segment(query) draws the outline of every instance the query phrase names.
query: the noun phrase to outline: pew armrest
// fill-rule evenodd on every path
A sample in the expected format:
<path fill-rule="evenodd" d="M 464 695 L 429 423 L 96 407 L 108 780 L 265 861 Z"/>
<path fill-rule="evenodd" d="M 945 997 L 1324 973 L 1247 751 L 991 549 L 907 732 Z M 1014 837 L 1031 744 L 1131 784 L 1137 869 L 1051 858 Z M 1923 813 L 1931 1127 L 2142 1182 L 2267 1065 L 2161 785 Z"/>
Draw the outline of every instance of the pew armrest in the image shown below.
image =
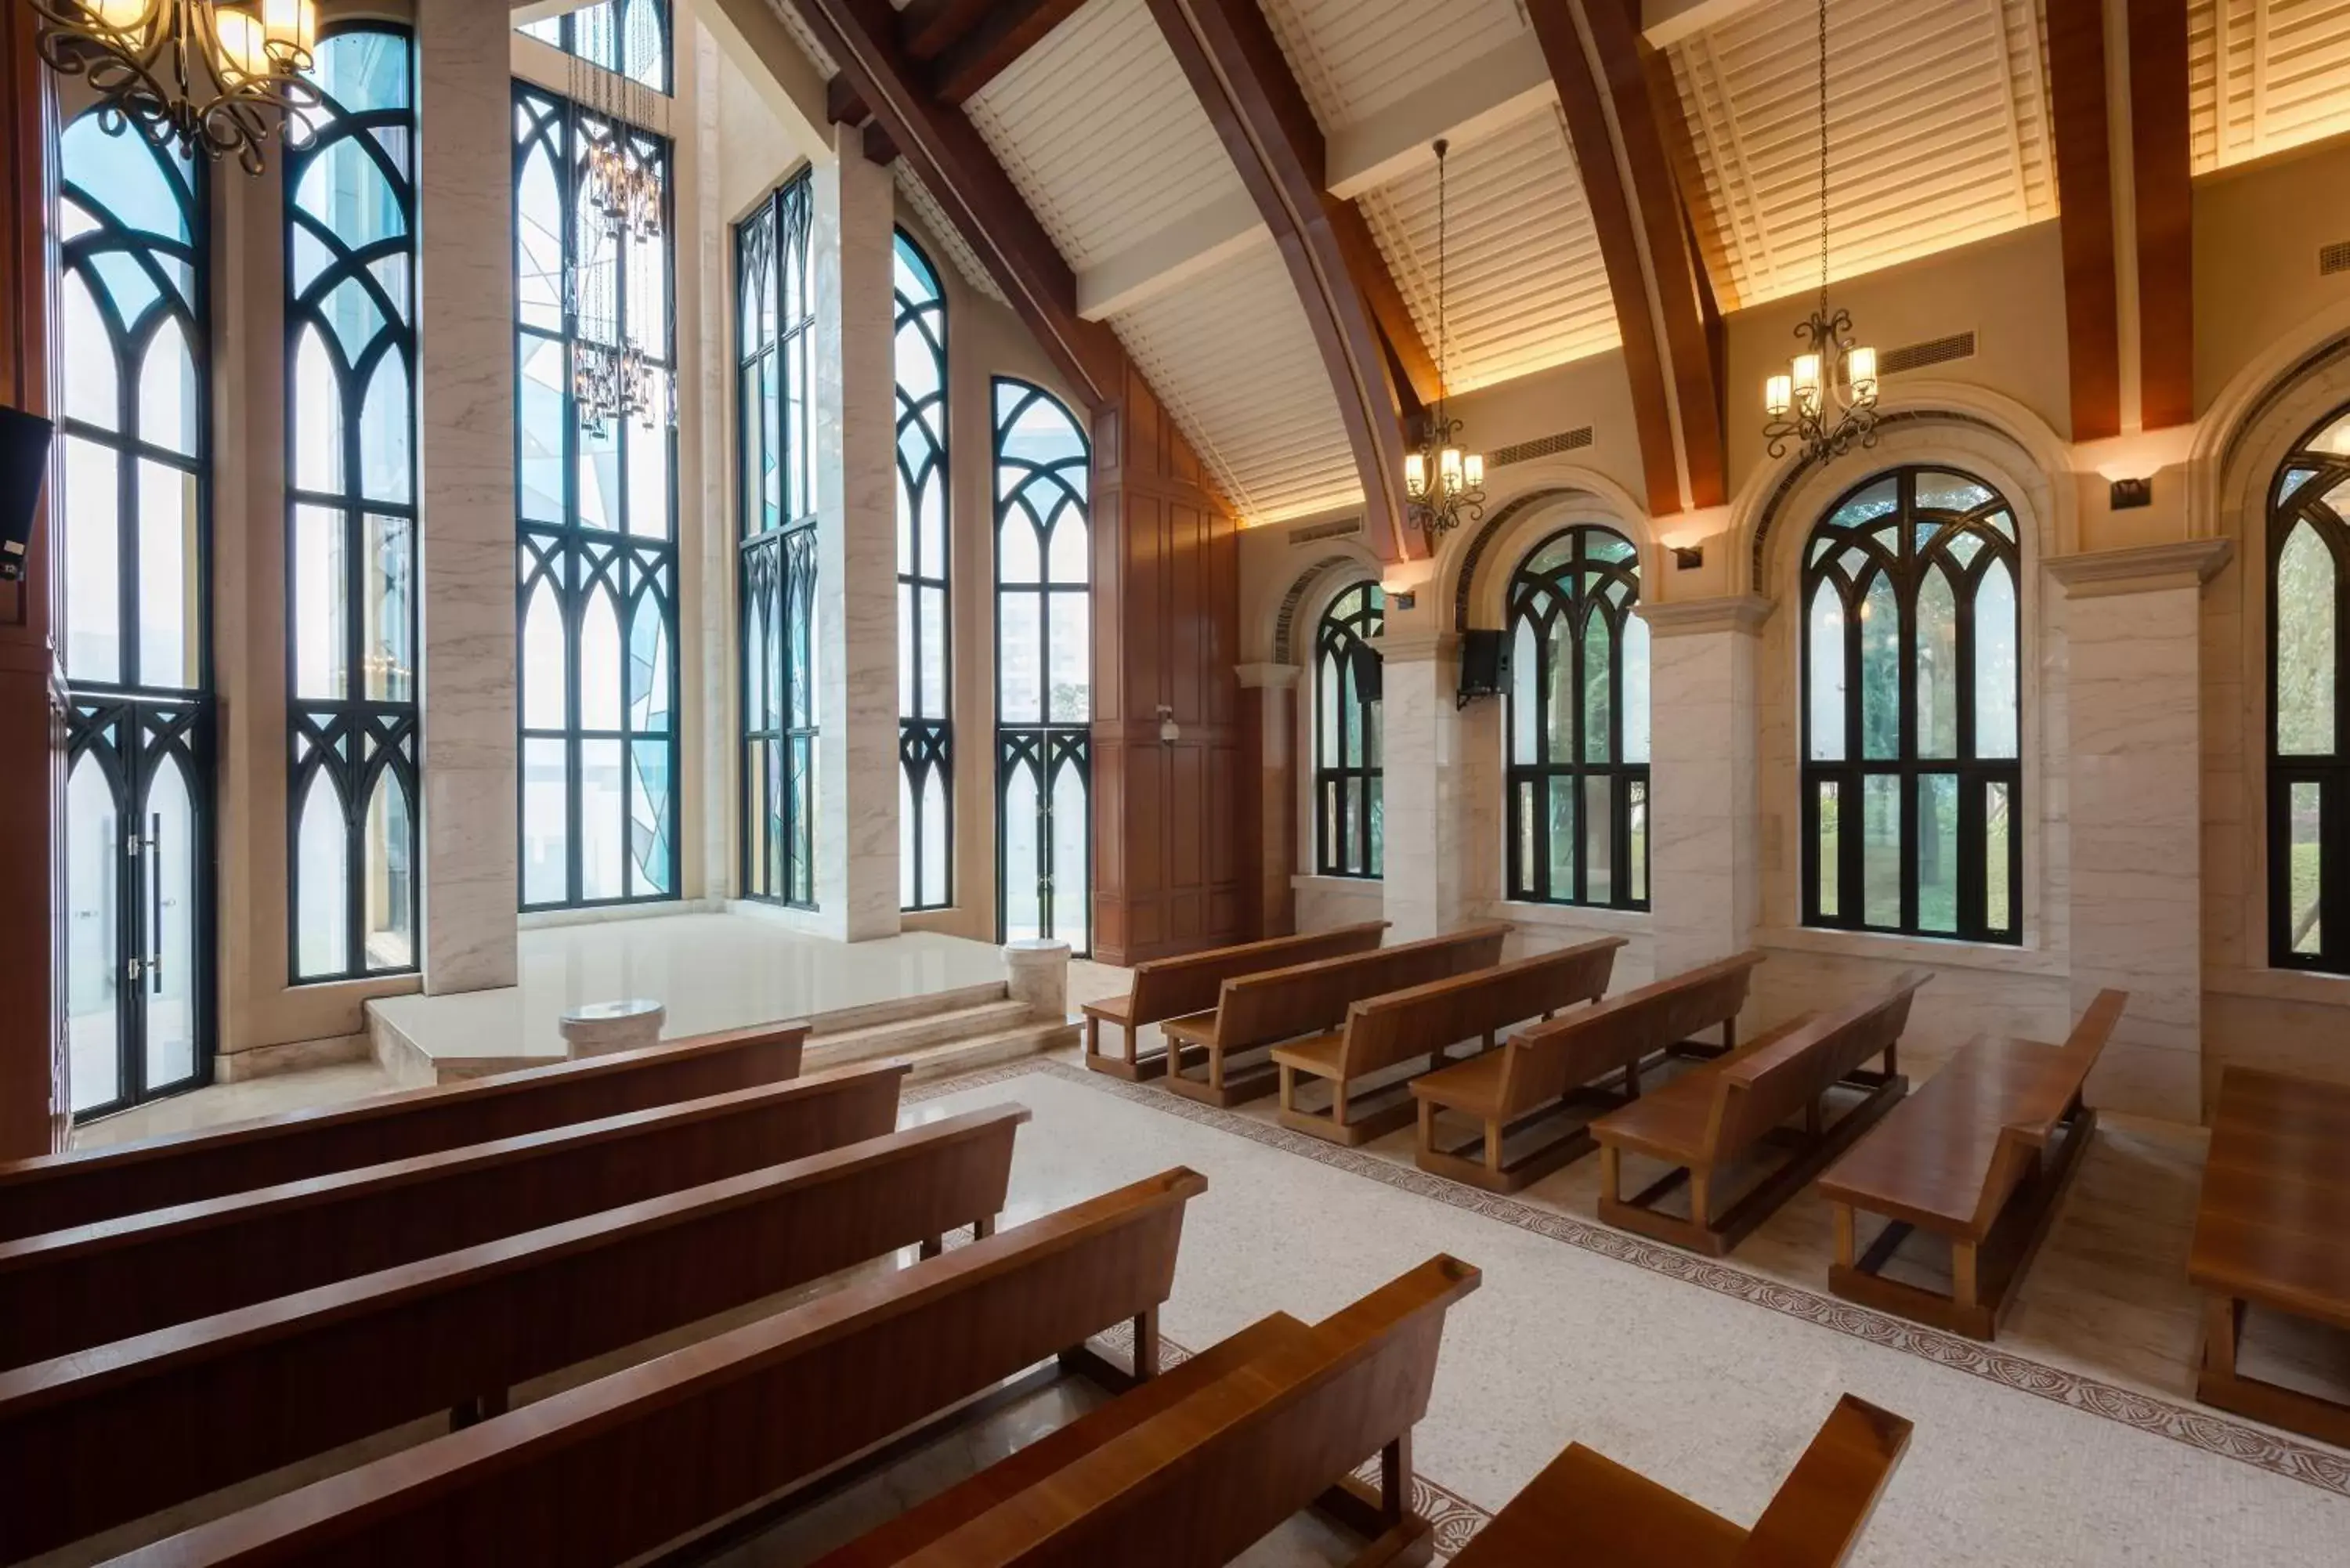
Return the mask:
<path fill-rule="evenodd" d="M 1912 1423 L 1847 1394 L 1841 1399 L 1748 1536 L 1735 1561 L 1735 1568 L 1839 1568 L 1846 1560 L 1910 1441 Z"/>

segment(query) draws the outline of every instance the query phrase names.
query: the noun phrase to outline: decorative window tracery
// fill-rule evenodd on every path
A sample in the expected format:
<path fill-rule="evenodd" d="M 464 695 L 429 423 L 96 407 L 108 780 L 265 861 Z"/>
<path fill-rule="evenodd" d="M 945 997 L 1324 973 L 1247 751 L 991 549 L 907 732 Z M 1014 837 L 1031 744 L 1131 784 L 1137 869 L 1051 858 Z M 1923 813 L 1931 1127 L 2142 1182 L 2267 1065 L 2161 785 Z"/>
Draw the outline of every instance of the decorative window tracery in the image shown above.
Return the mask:
<path fill-rule="evenodd" d="M 901 770 L 899 818 L 901 905 L 908 910 L 943 909 L 952 903 L 952 747 L 950 486 L 947 455 L 949 398 L 945 297 L 934 265 L 902 229 L 894 244 L 898 600 Z"/>
<path fill-rule="evenodd" d="M 1383 875 L 1382 659 L 1376 644 L 1384 628 L 1384 593 L 1376 584 L 1361 584 L 1337 596 L 1316 627 L 1315 655 L 1316 718 L 1315 775 L 1317 870 L 1323 876 L 1375 878 Z"/>
<path fill-rule="evenodd" d="M 2350 594 L 2350 410 L 2339 411 L 2301 441 L 2284 461 L 2272 488 L 2268 534 L 2267 828 L 2270 961 L 2273 967 L 2350 973 L 2350 923 L 2341 916 L 2350 889 L 2350 755 L 2345 753 L 2340 706 L 2350 654 L 2344 634 Z"/>

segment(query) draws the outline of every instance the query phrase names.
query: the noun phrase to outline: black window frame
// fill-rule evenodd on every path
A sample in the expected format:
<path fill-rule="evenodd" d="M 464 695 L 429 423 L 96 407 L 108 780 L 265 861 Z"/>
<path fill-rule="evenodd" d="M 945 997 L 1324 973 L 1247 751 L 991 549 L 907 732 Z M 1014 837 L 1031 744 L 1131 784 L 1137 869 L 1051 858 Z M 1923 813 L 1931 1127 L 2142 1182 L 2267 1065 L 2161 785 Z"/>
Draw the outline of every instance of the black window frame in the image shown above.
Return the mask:
<path fill-rule="evenodd" d="M 1512 686 L 1504 703 L 1505 873 L 1510 901 L 1635 910 L 1650 909 L 1653 794 L 1648 760 L 1627 761 L 1625 739 L 1626 645 L 1640 599 L 1639 556 L 1635 542 L 1603 524 L 1575 523 L 1545 536 L 1522 558 L 1507 589 L 1505 633 L 1513 647 Z M 1588 705 L 1578 701 L 1571 718 L 1567 758 L 1553 756 L 1552 695 L 1555 685 L 1550 628 L 1565 625 L 1571 691 L 1585 692 L 1588 627 L 1596 615 L 1607 630 L 1607 757 L 1590 757 Z M 1588 835 L 1581 830 L 1594 780 L 1606 784 L 1609 805 L 1607 894 L 1593 898 Z M 1557 887 L 1549 797 L 1559 783 L 1567 786 L 1575 821 L 1567 888 Z M 1533 726 L 1535 757 L 1526 762 L 1517 755 L 1519 688 L 1530 683 L 1535 701 Z M 1569 554 L 1539 572 L 1535 568 L 1562 543 Z M 1520 628 L 1530 629 L 1534 659 L 1525 659 Z M 1593 545 L 1612 540 L 1608 554 L 1594 553 Z"/>
<path fill-rule="evenodd" d="M 2022 945 L 2024 926 L 2023 839 L 2026 832 L 2022 758 L 2026 732 L 2022 676 L 2028 660 L 2021 519 L 2012 503 L 1991 483 L 1950 463 L 1921 462 L 1879 471 L 1845 491 L 1804 536 L 1798 573 L 1798 670 L 1802 919 L 1806 927 L 2012 946 Z M 2016 754 L 2000 759 L 1977 756 L 1976 649 L 1978 597 L 1994 561 L 2006 566 L 2014 601 Z M 1929 569 L 1950 575 L 1955 615 L 1955 755 L 1921 758 L 1918 735 L 1918 598 Z M 1879 573 L 1889 577 L 1898 615 L 1898 728 L 1894 757 L 1865 757 L 1862 610 Z M 1919 916 L 1918 801 L 1923 779 L 1955 776 L 1956 866 L 1952 929 L 1929 929 Z M 1814 761 L 1813 738 L 1814 594 L 1833 575 L 1842 608 L 1845 682 L 1844 758 Z M 1898 780 L 1899 920 L 1889 925 L 1867 919 L 1866 796 L 1870 778 Z M 1988 924 L 1989 818 L 1993 790 L 2003 790 L 2007 816 L 2007 924 Z M 1980 487 L 1990 498 L 1964 510 L 1919 508 L 1918 480 L 1928 473 Z M 1833 908 L 1823 910 L 1821 845 L 1823 787 L 1834 785 L 1838 803 L 1836 888 Z M 1829 533 L 1838 516 L 1889 478 L 1896 483 L 1893 508 L 1865 519 L 1869 539 Z M 1838 563 L 1854 545 L 1870 557 L 1857 574 L 1846 574 Z M 1981 543 L 1962 562 L 1949 552 L 1966 536 Z M 1892 559 L 1872 541 L 1880 534 L 1898 541 Z M 1936 530 L 1920 554 L 1918 531 L 1930 521 Z M 1848 820 L 1841 804 L 1859 804 Z"/>
<path fill-rule="evenodd" d="M 581 36 L 588 14 L 599 9 L 593 0 L 575 10 L 536 23 L 517 25 L 517 30 L 567 54 L 664 96 L 673 96 L 676 71 L 674 16 L 671 0 L 636 0 L 654 6 L 660 43 L 661 68 L 659 81 L 640 82 L 619 69 L 623 59 L 608 63 L 597 58 Z M 619 30 L 624 26 L 626 0 L 606 0 L 615 19 L 615 55 L 620 57 L 626 46 Z M 552 39 L 533 29 L 552 23 L 557 35 Z"/>
<path fill-rule="evenodd" d="M 1377 881 L 1383 877 L 1383 659 L 1376 644 L 1384 630 L 1385 593 L 1376 582 L 1352 584 L 1335 597 L 1317 621 L 1314 646 L 1315 854 L 1317 876 Z M 1346 762 L 1356 738 L 1360 737 L 1360 763 Z M 1352 690 L 1333 691 L 1335 671 L 1337 685 L 1352 674 Z M 1335 725 L 1337 754 L 1331 756 L 1328 743 Z"/>
<path fill-rule="evenodd" d="M 2350 409 L 2338 409 L 2308 430 L 2282 461 L 2268 490 L 2265 548 L 2264 701 L 2266 886 L 2269 963 L 2274 969 L 2350 975 L 2350 919 L 2324 918 L 2350 907 L 2350 749 L 2345 746 L 2343 701 L 2350 691 L 2350 522 L 2327 503 L 2328 494 L 2350 479 L 2350 455 L 2321 450 L 2319 443 L 2338 426 L 2350 422 Z M 2295 530 L 2305 523 L 2328 553 L 2333 572 L 2332 745 L 2330 751 L 2285 753 L 2279 745 L 2283 705 L 2279 679 L 2282 557 Z M 2314 925 L 2319 939 L 2314 950 L 2301 950 L 2292 865 L 2294 830 L 2293 793 L 2298 786 L 2316 791 L 2318 866 Z"/>
<path fill-rule="evenodd" d="M 910 667 L 900 671 L 901 813 L 911 815 L 899 841 L 913 847 L 912 863 L 900 869 L 901 909 L 910 912 L 949 909 L 954 904 L 953 670 L 952 549 L 953 514 L 950 462 L 951 398 L 948 311 L 942 275 L 919 243 L 901 226 L 894 230 L 893 256 L 900 250 L 916 264 L 930 290 L 928 298 L 915 299 L 894 286 L 893 346 L 903 355 L 910 331 L 931 348 L 938 389 L 925 398 L 912 398 L 902 379 L 894 380 L 899 566 L 897 577 L 901 649 Z M 925 593 L 936 594 L 940 606 L 941 691 L 931 692 L 923 679 L 926 646 L 919 603 Z M 933 487 L 939 499 L 941 560 L 927 561 L 920 519 L 923 499 Z M 933 845 L 925 830 L 924 807 L 932 788 L 943 794 L 943 842 Z M 922 891 L 933 856 L 944 862 L 940 897 L 925 899 Z M 919 463 L 909 462 L 910 438 L 926 448 Z M 934 431 L 925 418 L 935 409 L 938 427 Z"/>

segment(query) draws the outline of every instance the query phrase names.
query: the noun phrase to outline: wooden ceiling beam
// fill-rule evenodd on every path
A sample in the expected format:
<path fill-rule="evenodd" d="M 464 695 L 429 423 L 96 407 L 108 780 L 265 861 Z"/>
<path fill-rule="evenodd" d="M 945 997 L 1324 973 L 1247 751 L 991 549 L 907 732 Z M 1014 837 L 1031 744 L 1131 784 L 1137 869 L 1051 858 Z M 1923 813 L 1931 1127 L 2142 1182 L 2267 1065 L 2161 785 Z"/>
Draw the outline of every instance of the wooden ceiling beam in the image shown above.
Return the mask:
<path fill-rule="evenodd" d="M 978 23 L 939 53 L 929 77 L 933 96 L 944 106 L 961 107 L 1083 5 L 1084 0 L 998 0 Z"/>
<path fill-rule="evenodd" d="M 2062 198 L 2060 218 L 2069 364 L 2072 440 L 2081 441 L 2110 438 L 2121 431 L 2122 389 L 2116 272 L 2116 242 L 2110 150 L 2106 32 L 2103 0 L 2048 0 L 2046 21 L 2054 114 L 2054 143 Z"/>
<path fill-rule="evenodd" d="M 2158 430 L 2189 423 L 2195 419 L 2192 203 L 2187 7 L 2184 0 L 2128 0 L 2130 102 L 2137 279 L 2140 429 Z"/>
<path fill-rule="evenodd" d="M 789 0 L 790 4 L 962 236 L 1079 397 L 1097 413 L 1124 396 L 1125 353 L 1109 328 L 1078 316 L 1074 272 L 965 114 L 932 98 L 889 27 L 870 26 L 858 0 Z"/>
<path fill-rule="evenodd" d="M 1326 149 L 1320 128 L 1255 0 L 1149 0 L 1149 9 L 1280 248 L 1331 381 L 1367 502 L 1367 536 L 1383 559 L 1399 560 L 1426 555 L 1427 542 L 1408 527 L 1401 407 L 1405 393 L 1390 378 L 1388 343 L 1398 341 L 1399 363 L 1426 349 L 1401 351 L 1401 342 L 1384 337 L 1371 296 L 1382 287 L 1398 329 L 1415 344 L 1418 335 L 1363 222 L 1349 203 L 1330 196 L 1326 188 Z M 1382 283 L 1366 285 L 1375 265 Z"/>
<path fill-rule="evenodd" d="M 898 17 L 899 36 L 910 57 L 928 64 L 971 31 L 992 9 L 992 0 L 910 0 Z"/>

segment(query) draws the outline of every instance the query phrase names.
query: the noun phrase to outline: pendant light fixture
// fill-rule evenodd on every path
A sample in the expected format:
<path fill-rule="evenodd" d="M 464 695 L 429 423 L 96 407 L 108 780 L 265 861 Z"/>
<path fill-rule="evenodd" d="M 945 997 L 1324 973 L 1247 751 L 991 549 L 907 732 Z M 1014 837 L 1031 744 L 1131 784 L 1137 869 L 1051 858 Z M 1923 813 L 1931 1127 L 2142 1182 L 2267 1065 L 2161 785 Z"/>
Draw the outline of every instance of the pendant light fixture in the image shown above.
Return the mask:
<path fill-rule="evenodd" d="M 1439 172 L 1439 261 L 1436 365 L 1439 398 L 1423 417 L 1419 448 L 1405 456 L 1408 521 L 1421 529 L 1430 541 L 1466 522 L 1478 522 L 1483 515 L 1484 460 L 1482 453 L 1463 451 L 1457 440 L 1462 421 L 1449 418 L 1445 398 L 1447 247 L 1447 140 L 1440 139 L 1432 143 Z"/>
<path fill-rule="evenodd" d="M 286 113 L 315 108 L 321 99 L 304 75 L 312 67 L 317 18 L 311 0 L 29 0 L 41 24 L 36 45 L 43 59 L 60 75 L 85 78 L 99 96 L 102 122 L 110 132 L 130 122 L 159 146 L 174 141 L 186 152 L 201 150 L 214 159 L 234 154 L 246 172 L 259 174 L 266 164 L 261 149 Z"/>
<path fill-rule="evenodd" d="M 640 79 L 659 48 L 658 39 L 636 36 L 653 23 L 650 5 L 614 4 L 580 11 L 574 24 L 582 31 L 569 64 L 571 98 L 584 110 L 577 220 L 581 250 L 569 284 L 578 330 L 573 345 L 573 392 L 583 433 L 600 441 L 632 418 L 648 429 L 675 424 L 675 378 L 644 351 L 638 326 L 656 317 L 666 321 L 670 304 L 662 280 L 622 261 L 627 251 L 660 243 L 667 221 L 665 193 L 657 158 L 633 133 L 654 127 L 666 101 Z M 628 283 L 625 303 L 619 285 L 624 274 Z"/>
<path fill-rule="evenodd" d="M 1829 461 L 1855 448 L 1875 445 L 1878 381 L 1876 350 L 1855 343 L 1849 310 L 1832 308 L 1829 301 L 1828 87 L 1828 0 L 1818 0 L 1819 304 L 1810 319 L 1794 330 L 1807 347 L 1794 357 L 1788 372 L 1766 379 L 1764 435 L 1772 458 L 1784 457 L 1791 442 L 1800 444 L 1804 461 Z"/>

